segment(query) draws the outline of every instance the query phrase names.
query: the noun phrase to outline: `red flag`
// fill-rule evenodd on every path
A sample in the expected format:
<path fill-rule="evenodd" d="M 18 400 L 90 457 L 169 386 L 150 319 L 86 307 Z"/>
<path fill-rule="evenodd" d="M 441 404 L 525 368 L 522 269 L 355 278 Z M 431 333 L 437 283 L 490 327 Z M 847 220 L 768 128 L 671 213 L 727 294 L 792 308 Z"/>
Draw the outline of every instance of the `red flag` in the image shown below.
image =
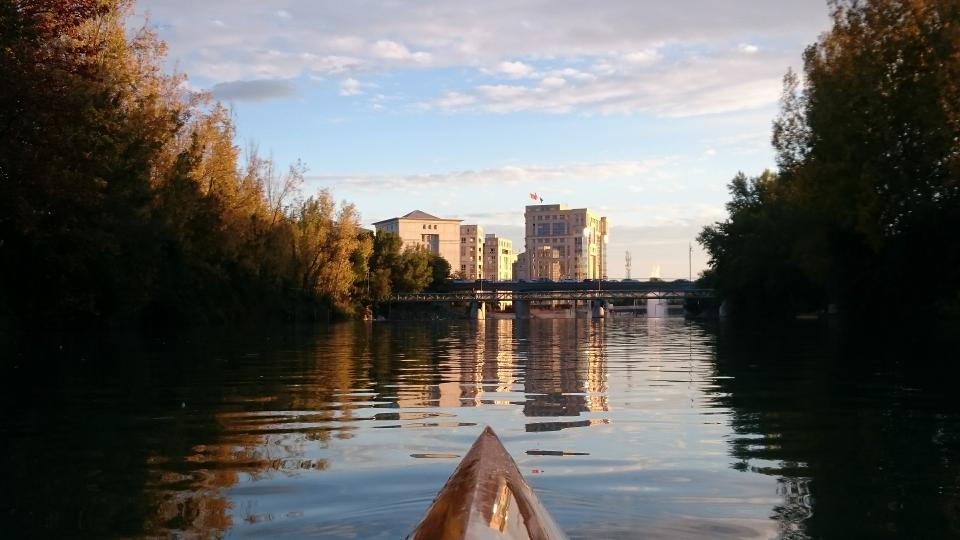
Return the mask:
<path fill-rule="evenodd" d="M 535 201 L 539 200 L 539 198 L 537 194 L 535 193 L 530 193 L 530 198 Z"/>

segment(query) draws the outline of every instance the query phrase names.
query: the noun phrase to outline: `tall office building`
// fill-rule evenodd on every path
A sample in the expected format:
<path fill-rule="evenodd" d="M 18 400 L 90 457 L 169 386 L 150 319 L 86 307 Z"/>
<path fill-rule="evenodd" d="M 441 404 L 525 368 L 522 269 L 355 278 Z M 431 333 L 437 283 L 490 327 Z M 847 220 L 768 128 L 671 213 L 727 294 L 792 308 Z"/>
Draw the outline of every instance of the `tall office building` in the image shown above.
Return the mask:
<path fill-rule="evenodd" d="M 608 218 L 599 216 L 587 208 L 571 209 L 565 205 L 554 204 L 552 205 L 527 205 L 525 212 L 525 250 L 528 255 L 544 247 L 555 248 L 558 253 L 560 279 L 605 279 L 607 271 L 606 250 L 606 243 L 608 239 Z"/>
<path fill-rule="evenodd" d="M 419 210 L 415 210 L 403 216 L 380 221 L 373 224 L 378 234 L 382 231 L 397 234 L 401 239 L 405 247 L 422 247 L 431 253 L 439 255 L 449 263 L 452 269 L 460 268 L 459 244 L 460 220 L 439 218 Z"/>
<path fill-rule="evenodd" d="M 483 275 L 485 279 L 493 281 L 505 281 L 513 279 L 513 264 L 517 258 L 513 251 L 513 246 L 512 241 L 504 238 L 500 238 L 493 234 L 487 234 L 484 239 L 483 261 L 484 267 Z"/>
<path fill-rule="evenodd" d="M 464 279 L 472 281 L 483 278 L 484 266 L 484 235 L 482 226 L 478 225 L 460 225 L 460 253 L 459 266 L 454 268 L 461 271 Z"/>

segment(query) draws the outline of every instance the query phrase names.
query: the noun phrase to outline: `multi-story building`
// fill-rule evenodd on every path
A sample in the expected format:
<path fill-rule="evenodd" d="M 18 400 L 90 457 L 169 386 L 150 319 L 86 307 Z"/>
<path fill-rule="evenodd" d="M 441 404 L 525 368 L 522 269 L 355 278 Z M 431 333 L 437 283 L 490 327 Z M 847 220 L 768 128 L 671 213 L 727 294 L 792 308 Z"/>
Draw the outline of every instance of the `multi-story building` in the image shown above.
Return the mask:
<path fill-rule="evenodd" d="M 507 239 L 498 237 L 494 234 L 487 234 L 484 239 L 483 262 L 485 270 L 483 272 L 484 279 L 495 281 L 505 281 L 513 279 L 513 264 L 517 258 L 513 252 L 512 241 Z"/>
<path fill-rule="evenodd" d="M 529 280 L 529 273 L 527 261 L 527 255 L 524 251 L 517 255 L 515 262 L 513 264 L 513 280 L 524 281 Z"/>
<path fill-rule="evenodd" d="M 526 205 L 525 218 L 525 245 L 526 253 L 530 254 L 543 247 L 555 248 L 558 253 L 560 279 L 597 279 L 606 278 L 606 244 L 608 237 L 608 223 L 606 217 L 601 217 L 587 208 L 571 209 L 565 205 L 556 204 L 552 205 Z M 529 265 L 532 279 L 532 264 Z"/>
<path fill-rule="evenodd" d="M 373 224 L 378 234 L 382 231 L 397 234 L 401 239 L 405 247 L 422 247 L 429 252 L 442 256 L 454 270 L 460 266 L 459 245 L 460 220 L 439 218 L 419 210 L 415 210 L 403 216 L 380 221 Z"/>
<path fill-rule="evenodd" d="M 464 279 L 469 280 L 475 280 L 483 278 L 484 266 L 484 237 L 483 228 L 479 225 L 460 225 L 460 255 L 458 267 L 462 274 Z"/>
<path fill-rule="evenodd" d="M 528 252 L 528 276 L 530 280 L 545 280 L 556 281 L 560 279 L 560 263 L 559 250 L 552 246 L 544 245 Z"/>

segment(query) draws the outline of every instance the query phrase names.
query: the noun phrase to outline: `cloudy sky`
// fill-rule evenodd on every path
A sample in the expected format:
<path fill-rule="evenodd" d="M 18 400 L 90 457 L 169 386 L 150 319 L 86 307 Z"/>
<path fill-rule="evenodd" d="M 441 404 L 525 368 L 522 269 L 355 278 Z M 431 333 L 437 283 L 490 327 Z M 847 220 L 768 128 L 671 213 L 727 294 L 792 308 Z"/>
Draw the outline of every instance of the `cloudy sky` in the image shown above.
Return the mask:
<path fill-rule="evenodd" d="M 598 2 L 551 0 L 424 1 L 384 0 L 138 0 L 136 22 L 148 21 L 168 44 L 170 67 L 188 74 L 190 87 L 207 90 L 234 108 L 241 143 L 254 142 L 283 166 L 301 158 L 310 169 L 306 192 L 329 187 L 336 198 L 356 203 L 366 224 L 419 209 L 443 217 L 456 217 L 512 239 L 522 249 L 522 211 L 534 191 L 547 202 L 596 209 L 611 220 L 609 276 L 624 276 L 624 251 L 633 253 L 633 277 L 646 277 L 657 264 L 666 278 L 687 276 L 687 247 L 702 226 L 724 217 L 727 183 L 738 170 L 754 175 L 774 164 L 768 139 L 784 72 L 801 67 L 801 51 L 830 26 L 825 0 L 613 0 Z M 693 273 L 706 266 L 704 254 L 694 242 Z"/>

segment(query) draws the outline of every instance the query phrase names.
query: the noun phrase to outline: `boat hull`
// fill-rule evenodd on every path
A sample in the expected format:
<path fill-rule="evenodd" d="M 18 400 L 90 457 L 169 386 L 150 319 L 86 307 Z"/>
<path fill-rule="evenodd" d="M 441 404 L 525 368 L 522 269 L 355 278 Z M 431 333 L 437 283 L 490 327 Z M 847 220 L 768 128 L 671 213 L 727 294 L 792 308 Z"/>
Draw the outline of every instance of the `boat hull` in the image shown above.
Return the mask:
<path fill-rule="evenodd" d="M 408 538 L 418 540 L 484 540 L 488 539 L 507 540 L 560 540 L 568 538 L 557 525 L 522 476 L 514 461 L 491 428 L 487 427 L 480 435 L 440 492 L 424 518 Z"/>

